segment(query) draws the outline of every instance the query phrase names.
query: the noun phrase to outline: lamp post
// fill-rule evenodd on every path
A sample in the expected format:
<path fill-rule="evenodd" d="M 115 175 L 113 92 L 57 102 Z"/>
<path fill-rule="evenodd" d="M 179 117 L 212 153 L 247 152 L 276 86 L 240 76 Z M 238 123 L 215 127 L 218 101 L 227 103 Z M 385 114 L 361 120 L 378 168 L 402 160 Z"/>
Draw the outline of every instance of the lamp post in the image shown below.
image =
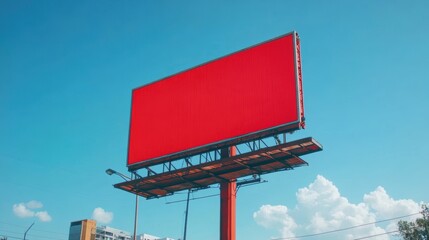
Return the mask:
<path fill-rule="evenodd" d="M 133 240 L 136 240 L 137 238 L 136 233 L 137 229 L 138 215 L 138 196 L 139 195 L 135 194 L 135 210 L 134 227 Z M 132 180 L 131 178 L 127 176 L 112 169 L 108 169 L 104 172 L 109 175 L 113 175 L 114 174 L 119 176 L 125 180 L 126 181 Z"/>
<path fill-rule="evenodd" d="M 24 236 L 24 240 L 26 240 L 26 236 L 28 232 L 34 224 L 36 222 L 33 222 L 25 232 Z"/>

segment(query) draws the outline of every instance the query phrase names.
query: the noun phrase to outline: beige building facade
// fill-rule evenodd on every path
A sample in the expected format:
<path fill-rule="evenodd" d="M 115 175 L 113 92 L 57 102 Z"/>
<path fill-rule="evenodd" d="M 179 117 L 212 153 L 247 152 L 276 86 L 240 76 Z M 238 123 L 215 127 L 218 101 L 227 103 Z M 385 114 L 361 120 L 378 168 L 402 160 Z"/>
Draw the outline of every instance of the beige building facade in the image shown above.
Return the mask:
<path fill-rule="evenodd" d="M 70 227 L 69 236 L 69 240 L 95 240 L 96 232 L 96 222 L 95 220 L 85 219 L 86 220 L 74 221 L 76 222 L 71 222 Z"/>

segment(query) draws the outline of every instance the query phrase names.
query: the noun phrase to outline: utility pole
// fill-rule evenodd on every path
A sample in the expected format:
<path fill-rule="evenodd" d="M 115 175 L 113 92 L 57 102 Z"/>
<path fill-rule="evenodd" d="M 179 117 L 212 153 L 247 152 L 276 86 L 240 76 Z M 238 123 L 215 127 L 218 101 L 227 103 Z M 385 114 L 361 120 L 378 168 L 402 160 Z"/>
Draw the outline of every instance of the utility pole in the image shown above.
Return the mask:
<path fill-rule="evenodd" d="M 186 209 L 185 216 L 185 220 L 184 233 L 183 240 L 186 240 L 187 234 L 187 224 L 188 220 L 189 206 L 190 195 L 191 189 L 188 189 L 187 198 Z"/>
<path fill-rule="evenodd" d="M 426 233 L 426 239 L 429 239 L 429 226 L 428 228 L 429 222 L 429 217 L 428 219 L 429 213 L 429 209 L 427 205 L 423 205 L 422 208 L 423 222 Z"/>

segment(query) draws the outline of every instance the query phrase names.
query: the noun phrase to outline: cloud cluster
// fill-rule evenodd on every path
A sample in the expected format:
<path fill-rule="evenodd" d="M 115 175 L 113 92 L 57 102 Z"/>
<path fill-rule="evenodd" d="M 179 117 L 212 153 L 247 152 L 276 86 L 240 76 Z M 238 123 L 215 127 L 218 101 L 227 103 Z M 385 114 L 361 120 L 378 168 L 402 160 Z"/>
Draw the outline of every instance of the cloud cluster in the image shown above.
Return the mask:
<path fill-rule="evenodd" d="M 253 214 L 254 220 L 260 225 L 268 229 L 272 229 L 278 231 L 283 239 L 292 239 L 293 237 L 327 232 L 339 229 L 349 229 L 346 231 L 340 231 L 319 235 L 314 239 L 354 239 L 372 235 L 380 235 L 370 239 L 381 240 L 386 240 L 390 239 L 387 232 L 396 230 L 396 224 L 395 220 L 383 225 L 373 223 L 377 221 L 416 213 L 420 211 L 419 204 L 411 200 L 393 200 L 382 187 L 377 187 L 373 192 L 364 195 L 363 202 L 356 204 L 350 203 L 347 198 L 343 197 L 336 186 L 330 181 L 320 175 L 307 187 L 299 189 L 296 194 L 297 200 L 297 204 L 294 209 L 289 209 L 285 206 L 279 205 L 274 206 L 270 205 L 264 205 L 257 211 Z M 364 226 L 353 228 L 360 225 Z"/>
<path fill-rule="evenodd" d="M 282 236 L 288 236 L 292 237 L 295 236 L 294 233 L 295 230 L 298 226 L 292 217 L 288 213 L 288 209 L 286 206 L 278 205 L 274 206 L 270 205 L 263 205 L 258 212 L 255 212 L 253 216 L 256 222 L 260 225 L 266 228 L 278 229 L 281 232 Z"/>
<path fill-rule="evenodd" d="M 106 211 L 102 208 L 99 207 L 95 208 L 92 214 L 92 218 L 98 222 L 103 223 L 101 224 L 106 224 L 110 223 L 113 219 L 113 213 L 111 212 Z"/>
<path fill-rule="evenodd" d="M 43 207 L 42 203 L 38 201 L 33 200 L 26 203 L 22 203 L 14 204 L 12 208 L 14 213 L 17 217 L 24 218 L 28 218 L 35 217 L 39 219 L 40 221 L 44 222 L 48 222 L 52 220 L 52 218 L 48 213 L 47 211 L 35 211 L 35 209 L 39 209 Z"/>

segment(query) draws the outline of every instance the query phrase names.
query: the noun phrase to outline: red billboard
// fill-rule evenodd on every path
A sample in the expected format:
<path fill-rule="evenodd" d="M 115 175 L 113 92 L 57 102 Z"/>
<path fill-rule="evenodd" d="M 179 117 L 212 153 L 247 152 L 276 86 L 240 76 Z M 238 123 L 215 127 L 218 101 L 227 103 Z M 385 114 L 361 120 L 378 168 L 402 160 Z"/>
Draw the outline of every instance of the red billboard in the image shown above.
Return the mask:
<path fill-rule="evenodd" d="M 132 99 L 127 165 L 131 170 L 206 151 L 283 132 L 293 131 L 302 128 L 304 123 L 301 67 L 299 38 L 295 31 L 187 70 L 133 90 Z"/>

